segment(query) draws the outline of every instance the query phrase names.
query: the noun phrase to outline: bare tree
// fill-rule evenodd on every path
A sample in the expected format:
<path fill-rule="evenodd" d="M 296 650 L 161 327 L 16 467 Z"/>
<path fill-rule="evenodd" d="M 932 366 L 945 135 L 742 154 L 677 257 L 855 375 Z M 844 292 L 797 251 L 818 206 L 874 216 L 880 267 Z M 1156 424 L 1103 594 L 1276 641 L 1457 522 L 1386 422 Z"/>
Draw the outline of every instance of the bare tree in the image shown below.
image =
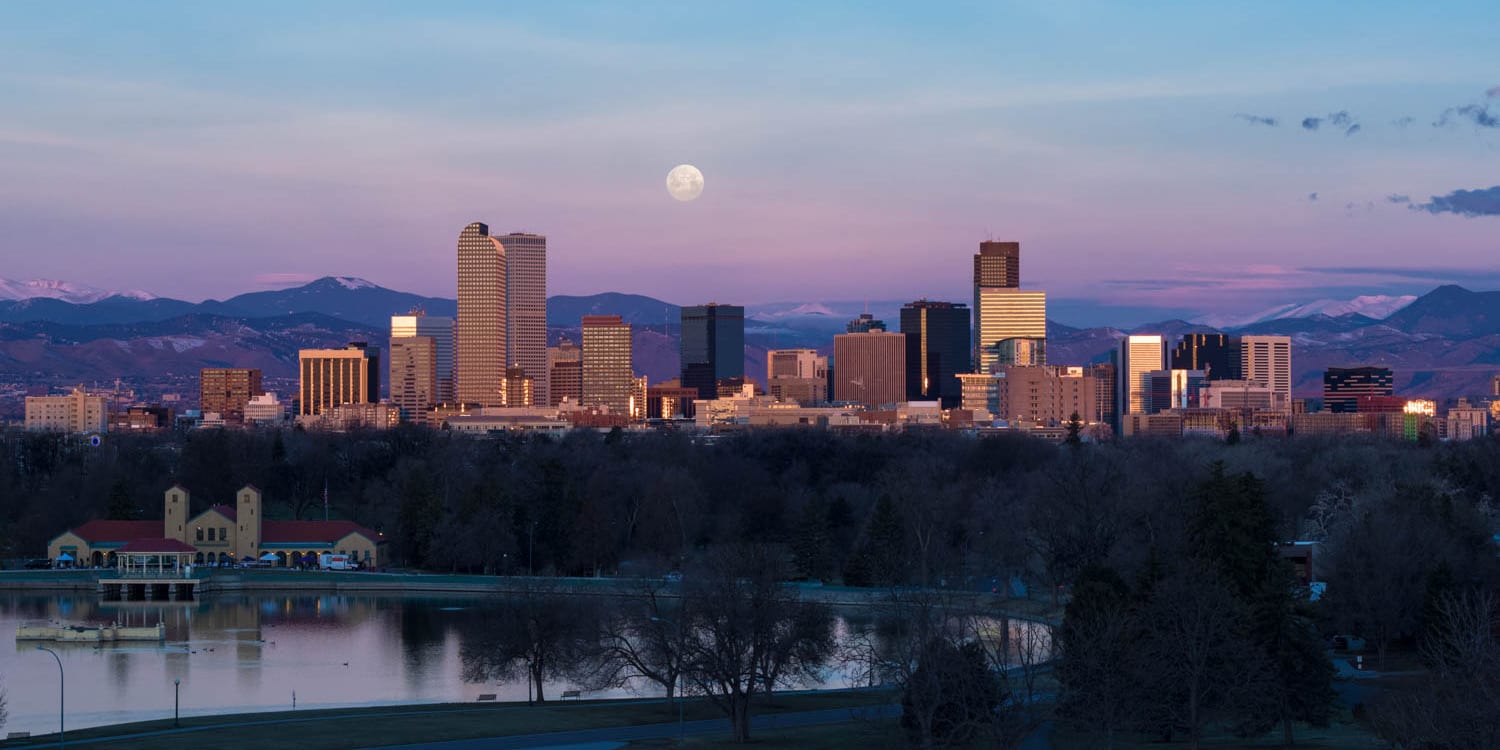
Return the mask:
<path fill-rule="evenodd" d="M 1114 749 L 1116 732 L 1130 726 L 1134 714 L 1136 685 L 1130 662 L 1134 638 L 1139 632 L 1134 613 L 1123 595 L 1090 597 L 1090 607 L 1081 607 L 1082 591 L 1071 604 L 1058 641 L 1061 659 L 1057 672 L 1063 687 L 1059 700 L 1059 712 L 1071 722 L 1104 732 L 1107 749 Z"/>
<path fill-rule="evenodd" d="M 485 613 L 476 632 L 461 645 L 464 678 L 476 682 L 513 679 L 519 675 L 525 674 L 534 703 L 545 703 L 545 680 L 572 676 L 597 642 L 596 626 L 592 621 L 596 604 L 593 600 L 559 593 L 554 587 L 529 578 L 526 588 L 502 607 Z"/>
<path fill-rule="evenodd" d="M 601 613 L 598 646 L 591 660 L 594 666 L 587 679 L 594 687 L 624 687 L 641 680 L 660 685 L 670 701 L 678 697 L 678 687 L 683 677 L 686 633 L 684 625 L 690 623 L 690 611 L 681 605 L 669 608 L 665 599 L 665 582 L 659 578 L 640 579 L 635 590 L 621 602 L 622 606 Z"/>
<path fill-rule="evenodd" d="M 1376 703 L 1371 712 L 1376 730 L 1399 750 L 1435 748 L 1471 748 L 1489 750 L 1500 748 L 1500 717 L 1494 709 L 1500 702 L 1500 626 L 1500 600 L 1492 591 L 1463 593 L 1445 593 L 1436 604 L 1433 626 L 1421 649 L 1431 671 L 1420 684 L 1396 693 Z"/>
<path fill-rule="evenodd" d="M 832 618 L 823 606 L 801 600 L 794 591 L 780 585 L 785 564 L 767 545 L 743 545 L 710 551 L 702 567 L 692 572 L 685 582 L 684 599 L 690 618 L 683 625 L 687 677 L 697 692 L 705 695 L 730 718 L 736 743 L 749 740 L 750 716 L 754 701 L 774 687 L 795 685 L 803 678 L 814 676 L 833 652 Z"/>

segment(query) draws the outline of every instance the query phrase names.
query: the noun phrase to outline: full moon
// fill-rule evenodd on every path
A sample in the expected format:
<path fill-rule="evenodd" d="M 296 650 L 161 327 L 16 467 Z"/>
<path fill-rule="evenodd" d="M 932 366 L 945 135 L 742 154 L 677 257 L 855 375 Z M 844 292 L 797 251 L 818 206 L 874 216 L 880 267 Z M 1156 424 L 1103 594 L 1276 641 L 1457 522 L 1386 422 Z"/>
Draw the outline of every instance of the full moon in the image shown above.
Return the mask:
<path fill-rule="evenodd" d="M 703 190 L 704 184 L 704 178 L 699 169 L 689 164 L 682 164 L 673 168 L 667 176 L 666 181 L 667 190 L 672 197 L 681 202 L 691 201 L 699 197 Z"/>

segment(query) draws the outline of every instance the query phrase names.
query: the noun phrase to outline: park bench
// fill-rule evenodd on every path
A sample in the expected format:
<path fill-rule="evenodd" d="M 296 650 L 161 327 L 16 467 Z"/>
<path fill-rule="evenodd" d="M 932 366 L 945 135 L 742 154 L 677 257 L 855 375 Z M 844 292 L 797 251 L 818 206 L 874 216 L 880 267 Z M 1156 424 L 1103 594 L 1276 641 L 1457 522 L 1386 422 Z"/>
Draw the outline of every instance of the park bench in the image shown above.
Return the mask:
<path fill-rule="evenodd" d="M 481 694 L 476 698 L 477 702 L 492 702 L 497 700 L 497 694 Z"/>
<path fill-rule="evenodd" d="M 561 697 L 562 699 L 566 699 L 573 698 L 571 699 L 581 700 L 581 690 L 567 690 L 562 692 Z"/>

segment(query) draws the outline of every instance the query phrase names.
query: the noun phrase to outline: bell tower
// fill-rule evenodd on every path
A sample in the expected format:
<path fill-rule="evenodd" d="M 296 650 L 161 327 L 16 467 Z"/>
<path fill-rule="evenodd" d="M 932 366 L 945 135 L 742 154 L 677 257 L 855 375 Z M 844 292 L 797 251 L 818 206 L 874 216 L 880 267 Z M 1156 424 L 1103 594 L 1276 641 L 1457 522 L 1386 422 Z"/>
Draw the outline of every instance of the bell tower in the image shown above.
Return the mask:
<path fill-rule="evenodd" d="M 163 538 L 174 539 L 180 542 L 188 543 L 185 525 L 189 510 L 190 495 L 188 491 L 180 485 L 174 485 L 165 492 L 164 507 L 164 521 Z"/>
<path fill-rule="evenodd" d="M 253 485 L 246 485 L 237 493 L 236 515 L 235 554 L 237 558 L 260 556 L 261 530 L 261 492 Z"/>

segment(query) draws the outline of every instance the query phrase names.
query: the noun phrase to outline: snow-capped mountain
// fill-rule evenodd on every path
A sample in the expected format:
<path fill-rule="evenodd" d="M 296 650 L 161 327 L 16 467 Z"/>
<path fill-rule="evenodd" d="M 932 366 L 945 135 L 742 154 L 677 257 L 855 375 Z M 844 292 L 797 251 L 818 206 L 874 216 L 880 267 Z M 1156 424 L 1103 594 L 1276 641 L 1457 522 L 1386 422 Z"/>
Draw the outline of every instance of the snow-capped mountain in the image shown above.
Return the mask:
<path fill-rule="evenodd" d="M 1333 318 L 1351 314 L 1359 315 L 1375 320 L 1383 320 L 1414 302 L 1419 297 L 1412 295 L 1367 295 L 1345 300 L 1327 298 L 1305 303 L 1290 303 L 1276 306 L 1250 316 L 1206 316 L 1200 322 L 1220 328 L 1237 328 L 1275 320 L 1294 318 L 1306 318 L 1323 315 Z"/>
<path fill-rule="evenodd" d="M 122 297 L 144 301 L 154 299 L 155 295 L 139 290 L 118 291 L 101 289 L 81 284 L 57 280 L 41 279 L 22 281 L 0 278 L 0 300 L 22 300 L 40 298 L 59 300 L 76 304 L 88 304 L 112 297 Z"/>

